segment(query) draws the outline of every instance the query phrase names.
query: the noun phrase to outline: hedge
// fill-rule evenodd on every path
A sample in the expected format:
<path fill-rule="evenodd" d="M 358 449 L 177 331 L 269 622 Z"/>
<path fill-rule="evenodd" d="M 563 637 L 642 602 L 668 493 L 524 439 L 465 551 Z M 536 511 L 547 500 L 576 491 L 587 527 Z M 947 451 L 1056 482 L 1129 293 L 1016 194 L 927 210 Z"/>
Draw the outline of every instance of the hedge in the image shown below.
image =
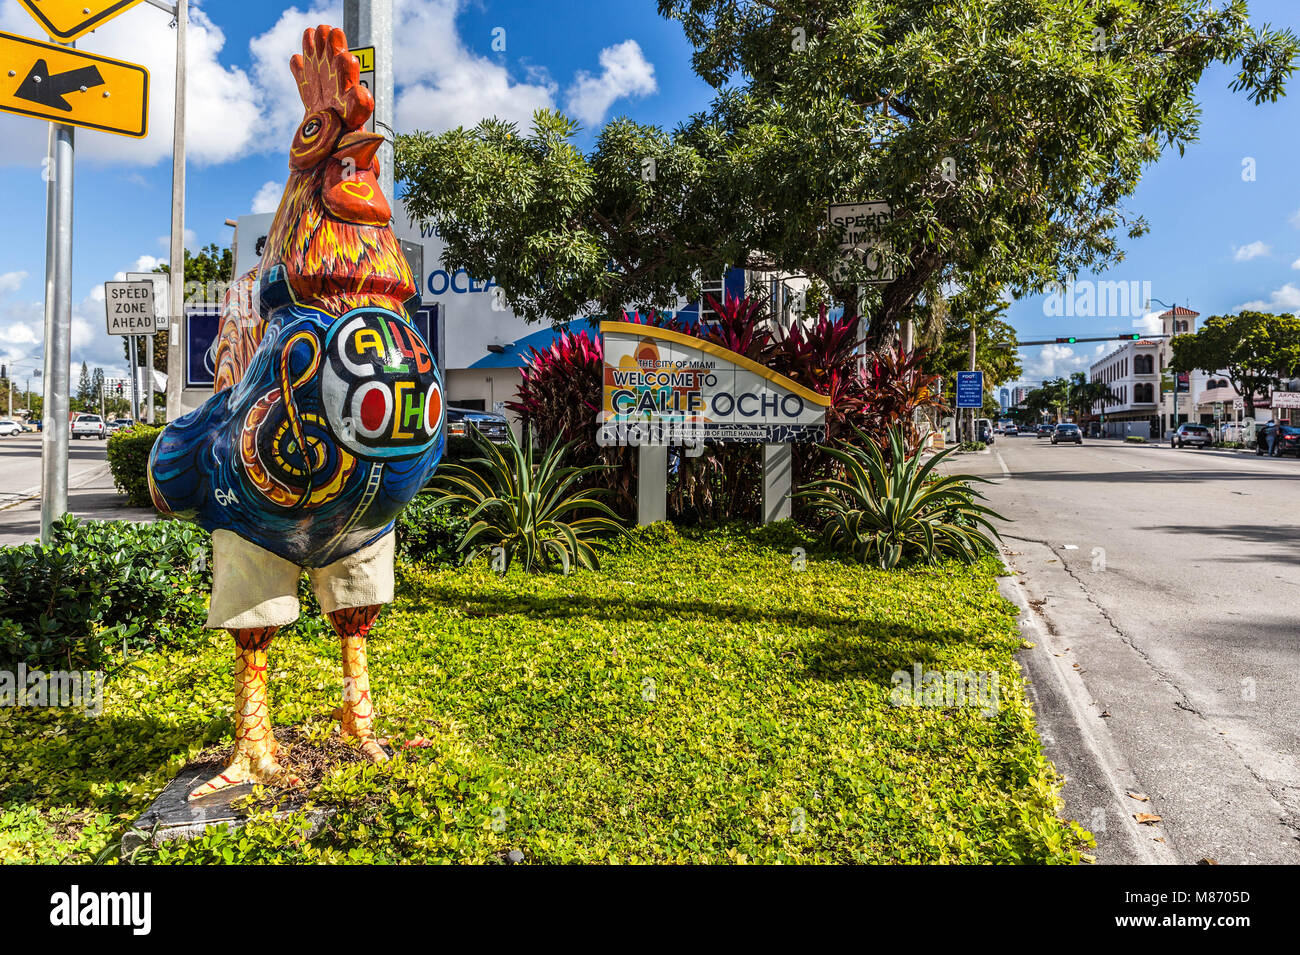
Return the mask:
<path fill-rule="evenodd" d="M 151 507 L 152 502 L 149 490 L 147 471 L 150 452 L 162 429 L 143 425 L 136 425 L 116 432 L 108 438 L 107 451 L 108 461 L 116 487 L 128 497 L 127 503 L 132 506 Z"/>

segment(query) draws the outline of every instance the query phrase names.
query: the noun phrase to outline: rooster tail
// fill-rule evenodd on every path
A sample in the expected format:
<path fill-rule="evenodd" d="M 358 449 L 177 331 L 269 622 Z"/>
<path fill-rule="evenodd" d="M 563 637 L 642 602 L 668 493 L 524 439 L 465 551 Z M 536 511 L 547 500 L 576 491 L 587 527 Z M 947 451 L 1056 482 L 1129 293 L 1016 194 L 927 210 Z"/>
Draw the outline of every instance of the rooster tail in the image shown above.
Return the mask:
<path fill-rule="evenodd" d="M 260 265 L 239 278 L 226 293 L 223 301 L 220 326 L 215 357 L 214 393 L 223 391 L 239 383 L 249 366 L 265 332 L 265 322 L 261 316 L 257 301 L 257 293 Z"/>

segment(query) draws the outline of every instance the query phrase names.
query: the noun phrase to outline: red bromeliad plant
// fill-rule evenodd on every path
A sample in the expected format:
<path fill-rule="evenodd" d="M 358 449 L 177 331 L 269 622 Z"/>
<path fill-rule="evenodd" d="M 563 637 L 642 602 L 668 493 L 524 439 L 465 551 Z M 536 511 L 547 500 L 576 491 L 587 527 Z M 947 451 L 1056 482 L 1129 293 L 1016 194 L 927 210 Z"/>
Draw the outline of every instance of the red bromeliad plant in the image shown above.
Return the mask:
<path fill-rule="evenodd" d="M 697 337 L 713 343 L 760 363 L 766 363 L 773 345 L 772 335 L 766 327 L 767 309 L 765 302 L 746 296 L 742 298 L 727 295 L 721 305 L 713 296 L 706 296 L 708 307 L 715 313 L 715 317 L 707 322 L 702 319 L 699 327 L 691 332 Z"/>
<path fill-rule="evenodd" d="M 506 407 L 521 418 L 525 428 L 530 428 L 541 444 L 547 446 L 556 441 L 569 445 L 570 463 L 579 466 L 602 463 L 612 469 L 600 474 L 600 483 L 611 485 L 615 493 L 613 508 L 626 515 L 635 511 L 634 477 L 636 456 L 625 449 L 600 447 L 596 439 L 599 417 L 603 403 L 604 373 L 603 346 L 600 338 L 585 331 L 575 334 L 562 329 L 549 347 L 542 350 L 532 349 L 521 372 L 522 376 L 517 399 L 506 403 Z"/>

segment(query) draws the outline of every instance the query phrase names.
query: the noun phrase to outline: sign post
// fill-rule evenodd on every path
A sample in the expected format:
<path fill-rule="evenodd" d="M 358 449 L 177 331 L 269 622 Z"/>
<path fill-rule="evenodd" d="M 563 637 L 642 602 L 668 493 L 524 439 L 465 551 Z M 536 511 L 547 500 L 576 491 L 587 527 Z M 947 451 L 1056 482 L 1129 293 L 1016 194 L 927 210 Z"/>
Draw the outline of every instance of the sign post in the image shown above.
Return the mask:
<path fill-rule="evenodd" d="M 974 427 L 974 420 L 977 416 L 977 410 L 983 407 L 984 392 L 982 371 L 974 370 L 956 372 L 956 409 L 971 409 L 971 423 L 970 440 L 974 441 L 979 438 Z"/>
<path fill-rule="evenodd" d="M 138 335 L 152 336 L 158 326 L 155 303 L 155 284 L 151 281 L 104 282 L 107 332 L 112 335 L 129 337 L 129 359 L 131 376 L 132 406 L 131 419 L 141 421 L 139 386 Z M 152 382 L 147 382 L 146 389 L 151 407 Z"/>
<path fill-rule="evenodd" d="M 148 133 L 148 71 L 142 66 L 73 49 L 72 41 L 133 6 L 142 0 L 19 0 L 22 5 L 57 43 L 46 43 L 16 34 L 0 33 L 0 110 L 49 122 L 48 153 L 43 177 L 47 183 L 46 238 L 44 388 L 42 431 L 41 541 L 50 544 L 54 522 L 67 512 L 68 447 L 70 434 L 71 273 L 74 151 L 75 125 L 141 139 Z"/>

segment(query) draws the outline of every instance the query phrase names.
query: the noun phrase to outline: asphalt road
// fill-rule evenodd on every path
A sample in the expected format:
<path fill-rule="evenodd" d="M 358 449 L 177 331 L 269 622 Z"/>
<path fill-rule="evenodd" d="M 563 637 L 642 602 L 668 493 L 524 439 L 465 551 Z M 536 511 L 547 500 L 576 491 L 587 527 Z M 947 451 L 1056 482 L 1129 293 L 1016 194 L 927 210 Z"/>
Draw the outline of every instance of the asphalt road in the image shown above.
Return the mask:
<path fill-rule="evenodd" d="M 1057 446 L 1028 436 L 998 439 L 992 453 L 957 455 L 948 469 L 982 474 L 996 482 L 984 489 L 994 507 L 1014 521 L 1005 530 L 1008 559 L 1039 646 L 1024 660 L 1031 681 L 1042 685 L 1036 707 L 1049 754 L 1066 775 L 1067 812 L 1098 835 L 1099 861 L 1300 863 L 1300 525 L 1300 460 L 1103 441 Z M 1135 812 L 1160 816 L 1159 823 L 1138 824 Z"/>
<path fill-rule="evenodd" d="M 0 545 L 26 543 L 38 537 L 40 532 L 41 440 L 40 433 L 27 433 L 17 436 L 0 438 Z M 127 509 L 120 506 L 123 499 L 115 490 L 106 457 L 106 441 L 82 438 L 69 442 L 69 510 L 78 516 L 99 518 L 140 520 L 152 518 L 152 512 L 146 509 Z"/>

